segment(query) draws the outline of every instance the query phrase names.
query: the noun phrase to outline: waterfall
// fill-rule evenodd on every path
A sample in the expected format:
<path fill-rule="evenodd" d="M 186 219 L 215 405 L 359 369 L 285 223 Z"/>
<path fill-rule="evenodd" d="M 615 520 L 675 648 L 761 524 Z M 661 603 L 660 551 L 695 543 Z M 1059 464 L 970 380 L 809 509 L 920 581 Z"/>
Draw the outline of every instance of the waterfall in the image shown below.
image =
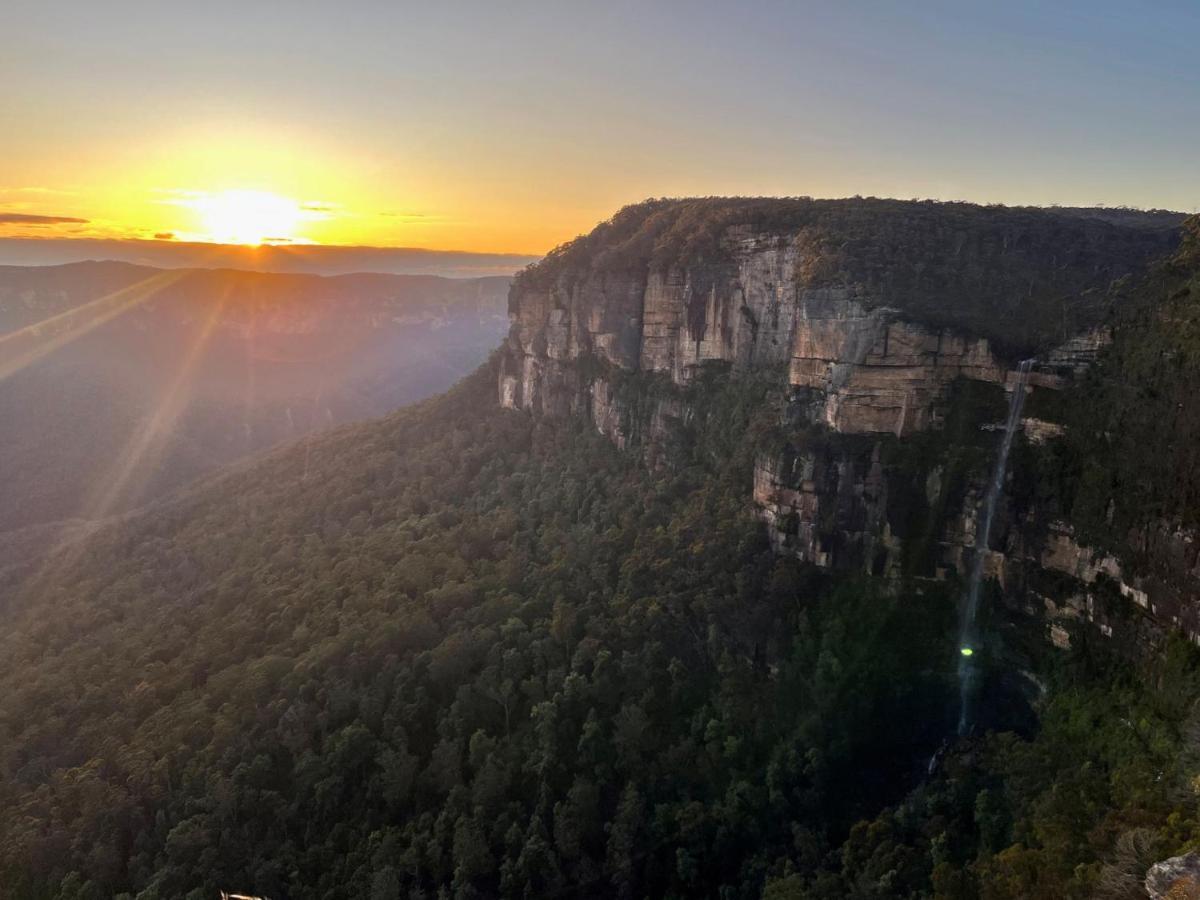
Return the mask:
<path fill-rule="evenodd" d="M 960 715 L 957 732 L 963 736 L 969 731 L 971 724 L 971 708 L 976 678 L 976 670 L 973 657 L 977 645 L 976 622 L 984 565 L 997 498 L 1003 490 L 1009 455 L 1024 401 L 1029 372 L 1034 361 L 1030 359 L 1020 362 L 1014 379 L 1003 436 L 983 502 L 976 532 L 975 547 L 967 589 L 963 604 L 959 646 L 960 652 L 958 672 L 960 687 Z"/>

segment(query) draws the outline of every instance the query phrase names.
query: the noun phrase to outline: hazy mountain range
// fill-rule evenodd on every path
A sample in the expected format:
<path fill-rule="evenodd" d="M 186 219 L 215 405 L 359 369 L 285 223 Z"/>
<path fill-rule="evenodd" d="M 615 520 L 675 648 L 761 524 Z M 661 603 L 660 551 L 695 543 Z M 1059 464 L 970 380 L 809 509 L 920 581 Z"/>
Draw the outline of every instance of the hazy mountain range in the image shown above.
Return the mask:
<path fill-rule="evenodd" d="M 431 250 L 418 248 L 396 248 L 292 244 L 254 246 L 162 240 L 0 238 L 0 264 L 19 265 L 53 265 L 92 260 L 108 260 L 163 267 L 235 268 L 239 270 L 330 275 L 369 272 L 397 274 L 427 274 L 456 277 L 508 276 L 539 258 L 534 255 Z"/>
<path fill-rule="evenodd" d="M 376 415 L 443 389 L 484 360 L 506 328 L 507 277 L 452 280 L 434 276 L 365 274 L 328 277 L 200 269 L 165 270 L 108 262 L 44 267 L 0 267 L 0 410 L 6 437 L 0 445 L 0 530 L 75 516 L 91 518 L 123 510 L 245 454 L 335 424 Z"/>

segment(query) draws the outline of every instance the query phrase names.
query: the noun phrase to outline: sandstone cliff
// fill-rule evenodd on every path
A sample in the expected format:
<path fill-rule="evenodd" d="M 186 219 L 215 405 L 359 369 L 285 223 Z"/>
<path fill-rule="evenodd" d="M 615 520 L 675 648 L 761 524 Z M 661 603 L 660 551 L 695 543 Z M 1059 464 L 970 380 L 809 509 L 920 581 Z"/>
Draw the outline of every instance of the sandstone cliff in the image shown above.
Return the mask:
<path fill-rule="evenodd" d="M 514 408 L 556 413 L 583 407 L 590 384 L 567 364 L 586 356 L 625 370 L 666 373 L 676 384 L 685 384 L 697 366 L 720 360 L 737 370 L 786 364 L 792 387 L 814 391 L 817 416 L 839 431 L 906 433 L 933 425 L 947 384 L 958 376 L 1002 383 L 1011 364 L 1024 355 L 1062 345 L 1049 360 L 1053 365 L 1078 366 L 1103 338 L 1097 329 L 1110 285 L 1171 246 L 1169 231 L 1116 227 L 1105 222 L 1038 211 L 890 201 L 706 201 L 651 202 L 627 209 L 586 237 L 565 246 L 517 278 L 510 295 L 512 327 L 501 382 L 501 401 Z"/>
<path fill-rule="evenodd" d="M 734 378 L 751 371 L 778 379 L 784 448 L 760 452 L 747 494 L 766 523 L 774 547 L 822 567 L 851 569 L 891 577 L 945 578 L 974 553 L 987 553 L 986 569 L 1019 606 L 1047 613 L 1057 643 L 1068 643 L 1061 619 L 1090 619 L 1111 633 L 1110 617 L 1095 601 L 1097 573 L 1152 616 L 1159 606 L 1118 562 L 1078 562 L 1089 554 L 1070 542 L 1070 526 L 1026 501 L 1005 501 L 990 547 L 975 547 L 975 514 L 984 473 L 1017 361 L 1029 355 L 1039 358 L 1026 389 L 1043 400 L 1079 378 L 1111 338 L 1104 320 L 1113 287 L 1174 245 L 1171 228 L 1122 226 L 1076 214 L 888 201 L 700 201 L 654 201 L 628 210 L 516 278 L 510 296 L 511 331 L 503 353 L 498 393 L 503 406 L 546 415 L 581 414 L 622 447 L 634 444 L 655 464 L 670 463 L 660 440 L 670 423 L 688 417 L 683 391 L 704 367 L 724 366 Z M 1046 445 L 1062 436 L 1063 424 L 1040 412 L 1023 420 L 1029 444 Z M 1070 584 L 1046 591 L 1030 568 L 1064 575 Z M 637 378 L 668 386 L 654 392 L 616 385 Z M 1177 603 L 1162 621 L 1182 624 Z"/>

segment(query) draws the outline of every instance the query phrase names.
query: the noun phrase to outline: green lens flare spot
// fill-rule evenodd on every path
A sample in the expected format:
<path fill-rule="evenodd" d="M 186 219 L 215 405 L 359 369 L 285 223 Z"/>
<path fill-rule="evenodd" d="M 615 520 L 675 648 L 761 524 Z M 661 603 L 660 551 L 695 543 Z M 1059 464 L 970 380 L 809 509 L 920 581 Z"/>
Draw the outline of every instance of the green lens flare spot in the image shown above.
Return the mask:
<path fill-rule="evenodd" d="M 962 656 L 967 657 L 972 656 L 974 652 L 972 648 L 963 646 L 965 647 L 960 648 L 960 652 Z"/>

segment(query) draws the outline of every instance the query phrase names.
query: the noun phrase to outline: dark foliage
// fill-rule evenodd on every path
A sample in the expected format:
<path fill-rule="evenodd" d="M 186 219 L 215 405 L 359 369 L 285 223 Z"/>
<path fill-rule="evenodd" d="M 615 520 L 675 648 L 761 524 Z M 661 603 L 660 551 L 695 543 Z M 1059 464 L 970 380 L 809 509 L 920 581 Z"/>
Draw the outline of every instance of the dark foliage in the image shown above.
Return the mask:
<path fill-rule="evenodd" d="M 1194 217 L 1185 225 L 1183 242 L 1176 254 L 1128 289 L 1112 315 L 1113 344 L 1062 405 L 1068 427 L 1067 439 L 1056 449 L 1057 459 L 1041 476 L 1058 491 L 1064 511 L 1091 542 L 1121 551 L 1124 556 L 1153 566 L 1136 536 L 1165 522 L 1168 526 L 1200 527 L 1200 376 L 1200 218 Z"/>
<path fill-rule="evenodd" d="M 716 891 L 755 897 L 773 861 L 798 843 L 819 856 L 851 823 L 903 787 L 936 737 L 937 727 L 880 732 L 871 723 L 893 720 L 941 721 L 950 703 L 952 605 L 939 596 L 884 596 L 863 583 L 828 591 L 772 553 L 744 505 L 751 441 L 711 454 L 717 437 L 760 429 L 754 380 L 698 391 L 690 464 L 656 477 L 595 435 L 496 409 L 488 370 L 441 398 L 368 426 L 348 429 L 213 481 L 177 501 L 62 550 L 7 618 L 2 650 L 0 846 L 8 890 L 25 897 L 207 896 L 220 887 L 287 896 L 514 895 L 640 896 Z"/>

